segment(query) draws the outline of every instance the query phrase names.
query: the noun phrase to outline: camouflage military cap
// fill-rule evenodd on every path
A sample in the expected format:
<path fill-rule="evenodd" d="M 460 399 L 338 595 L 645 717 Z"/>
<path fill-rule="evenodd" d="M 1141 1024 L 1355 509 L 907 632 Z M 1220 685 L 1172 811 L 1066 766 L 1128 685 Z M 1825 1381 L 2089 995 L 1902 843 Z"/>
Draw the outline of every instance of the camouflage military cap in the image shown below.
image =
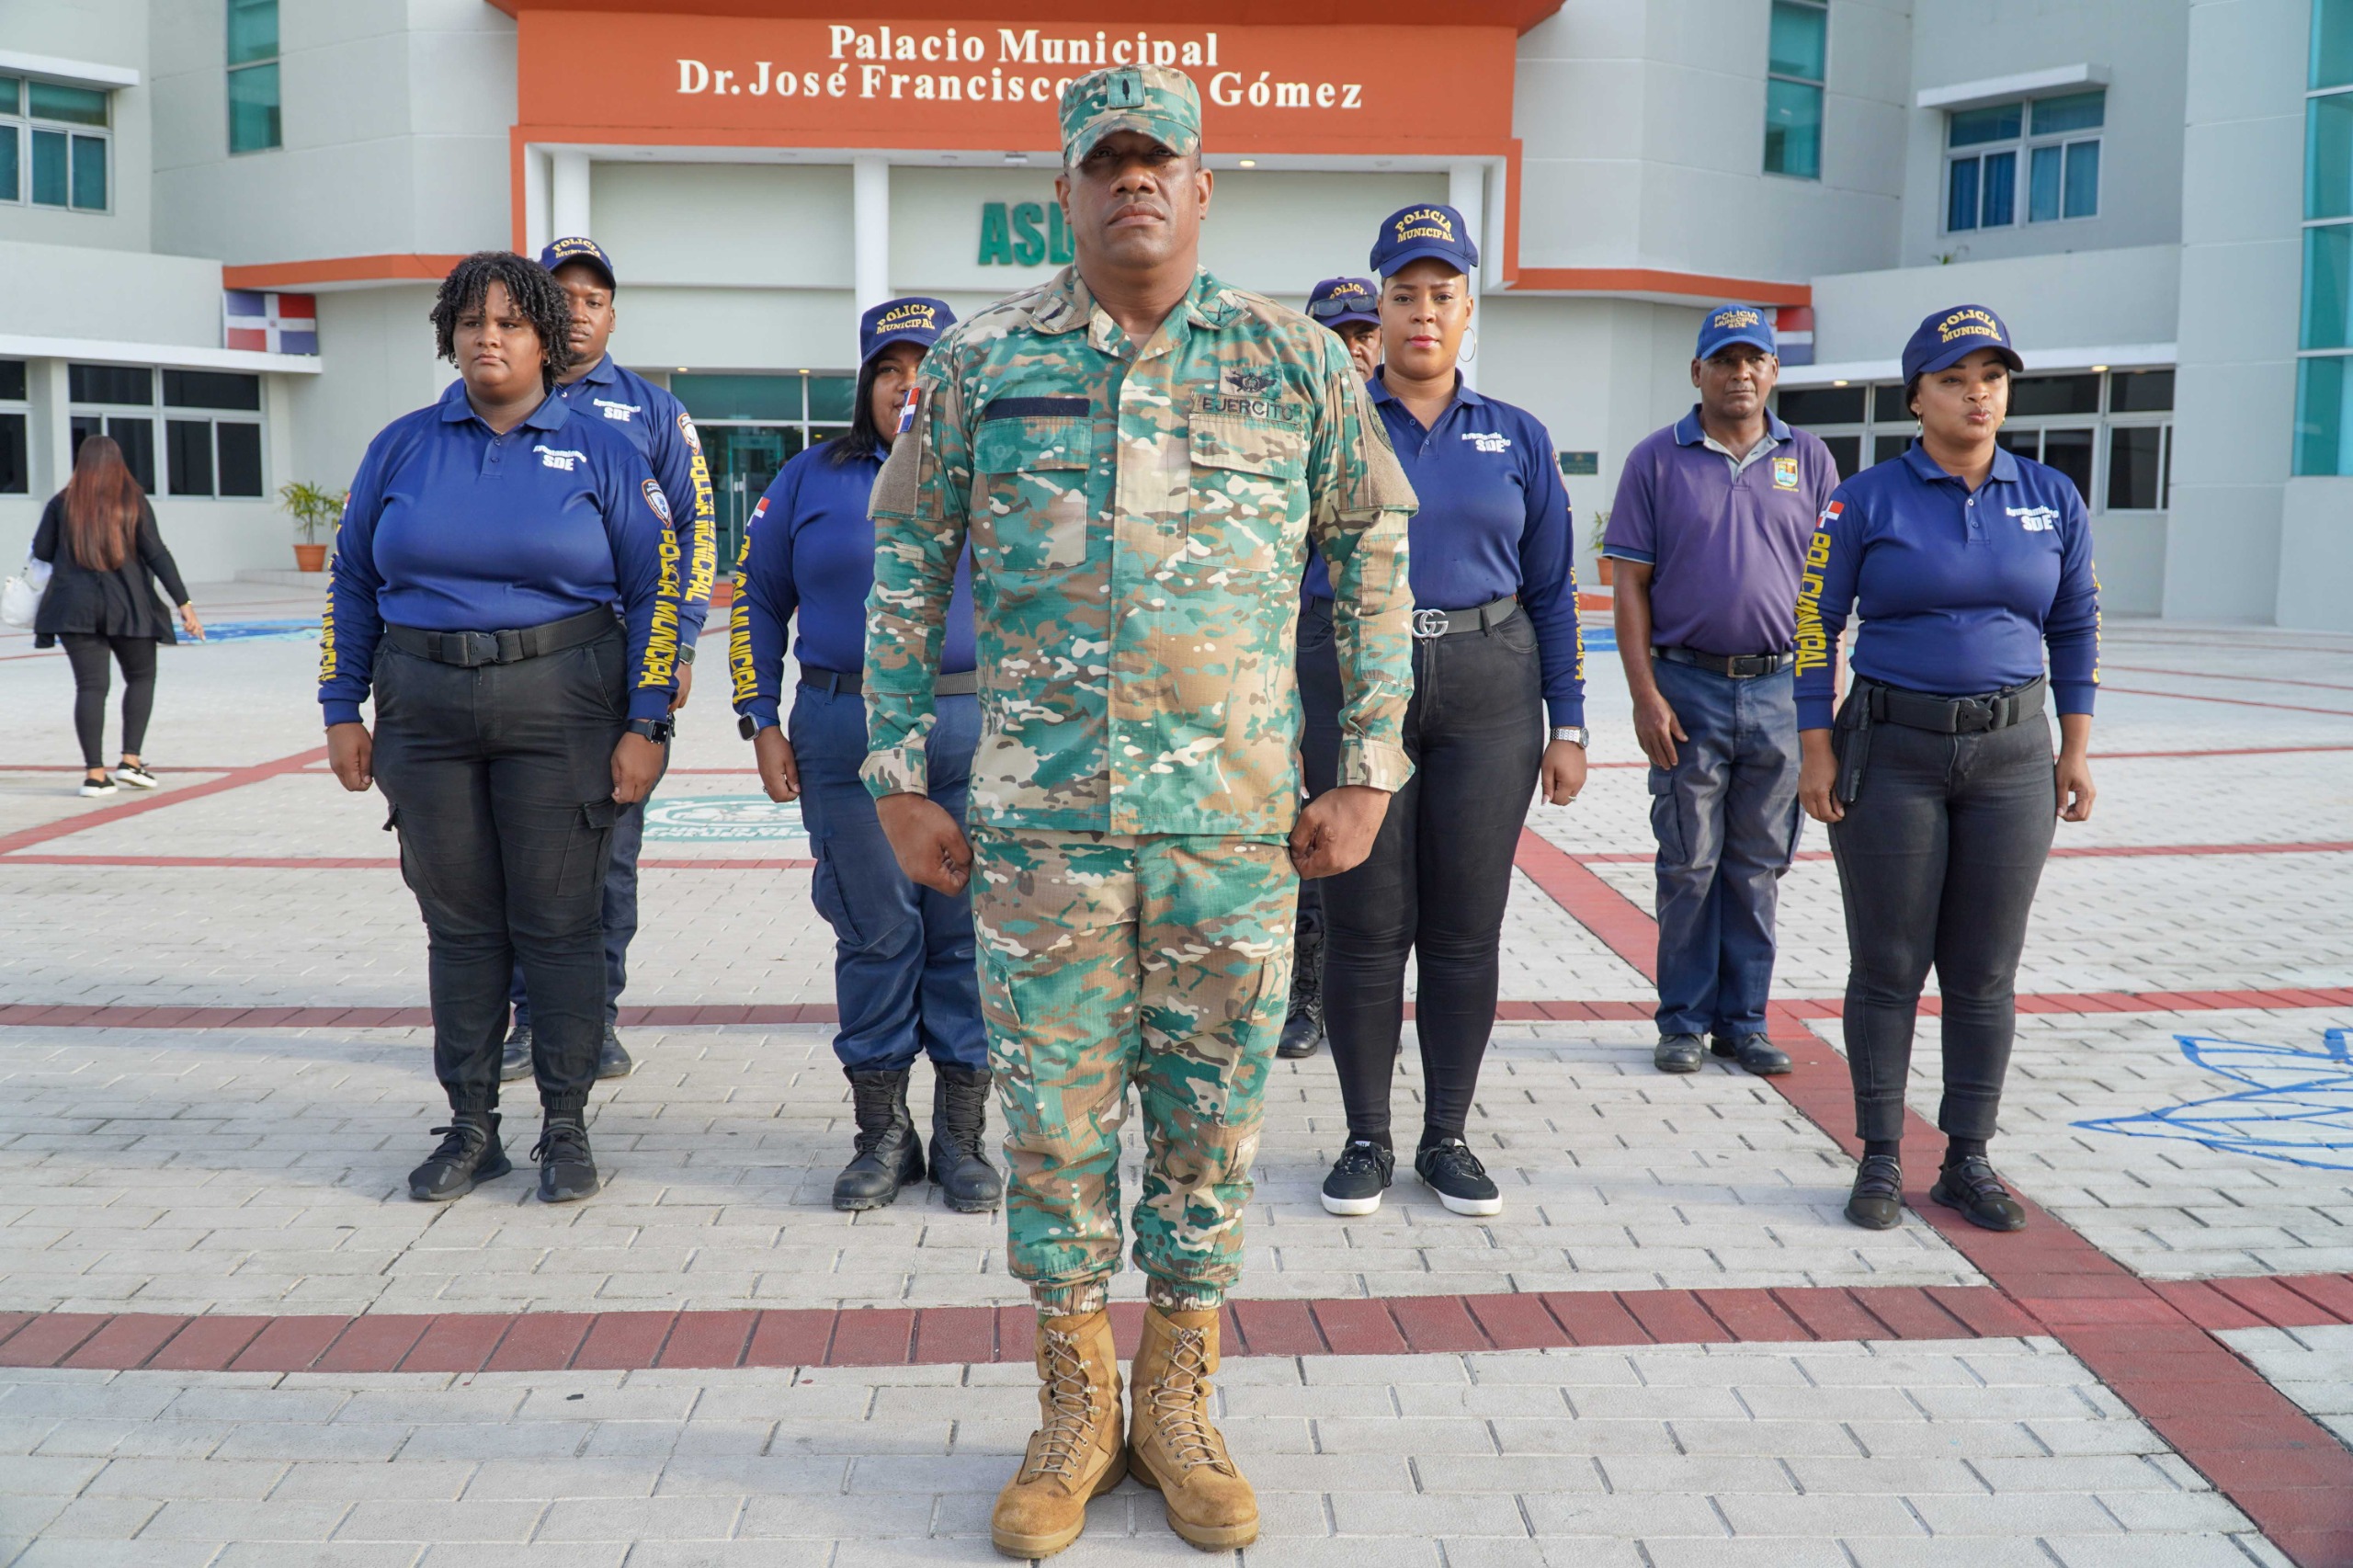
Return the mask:
<path fill-rule="evenodd" d="M 1147 133 L 1179 154 L 1197 153 L 1200 145 L 1200 106 L 1197 87 L 1182 71 L 1167 66 L 1142 65 L 1098 70 L 1072 82 L 1063 96 L 1060 115 L 1065 165 L 1074 165 L 1104 137 L 1121 129 Z"/>

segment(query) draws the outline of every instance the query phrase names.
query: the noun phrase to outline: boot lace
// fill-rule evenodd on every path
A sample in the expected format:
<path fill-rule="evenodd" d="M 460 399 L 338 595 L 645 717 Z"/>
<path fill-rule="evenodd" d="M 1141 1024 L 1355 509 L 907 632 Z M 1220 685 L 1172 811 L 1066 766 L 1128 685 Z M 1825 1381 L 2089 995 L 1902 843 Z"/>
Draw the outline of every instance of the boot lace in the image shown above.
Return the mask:
<path fill-rule="evenodd" d="M 487 1142 L 487 1132 L 483 1129 L 467 1123 L 429 1129 L 431 1134 L 442 1136 L 443 1140 L 429 1157 L 427 1163 L 438 1162 L 455 1164 L 463 1160 L 475 1147 Z"/>
<path fill-rule="evenodd" d="M 1083 1452 L 1090 1445 L 1097 1424 L 1093 1382 L 1074 1335 L 1045 1330 L 1045 1381 L 1050 1413 L 1040 1431 L 1043 1441 L 1038 1445 L 1035 1460 L 1024 1468 L 1024 1481 L 1049 1475 L 1074 1476 Z"/>
<path fill-rule="evenodd" d="M 586 1163 L 591 1159 L 585 1126 L 568 1121 L 551 1121 L 544 1126 L 541 1135 L 531 1152 L 531 1159 L 557 1163 Z"/>
<path fill-rule="evenodd" d="M 1205 1333 L 1199 1329 L 1176 1329 L 1165 1372 L 1146 1392 L 1152 1417 L 1176 1463 L 1186 1471 L 1205 1464 L 1230 1474 L 1233 1470 L 1222 1452 L 1215 1433 L 1207 1417 L 1208 1374 Z"/>
<path fill-rule="evenodd" d="M 1860 1199 L 1900 1199 L 1902 1195 L 1902 1173 L 1900 1165 L 1892 1155 L 1868 1155 L 1859 1165 L 1851 1196 Z"/>
<path fill-rule="evenodd" d="M 1946 1180 L 1953 1187 L 1966 1193 L 1975 1201 L 2002 1200 L 2010 1198 L 2006 1187 L 1993 1170 L 1987 1158 L 1981 1155 L 1969 1155 L 1945 1168 Z"/>

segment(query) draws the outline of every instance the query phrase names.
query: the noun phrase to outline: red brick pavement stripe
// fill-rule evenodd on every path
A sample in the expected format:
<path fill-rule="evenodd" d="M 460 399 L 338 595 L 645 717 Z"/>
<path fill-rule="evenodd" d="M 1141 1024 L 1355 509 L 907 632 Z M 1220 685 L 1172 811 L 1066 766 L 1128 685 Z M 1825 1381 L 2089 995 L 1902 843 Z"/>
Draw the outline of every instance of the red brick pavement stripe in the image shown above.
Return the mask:
<path fill-rule="evenodd" d="M 300 770 L 325 756 L 325 747 L 318 747 L 226 773 L 204 782 L 179 786 L 142 798 L 84 812 L 0 835 L 0 857 L 93 828 Z"/>
<path fill-rule="evenodd" d="M 228 1369 L 241 1371 L 298 1371 L 309 1369 L 333 1344 L 345 1326 L 345 1320 L 311 1315 L 272 1319 L 260 1334 L 226 1363 Z"/>
<path fill-rule="evenodd" d="M 493 1371 L 553 1370 L 569 1368 L 595 1320 L 592 1313 L 553 1312 L 531 1313 L 518 1317 L 497 1344 L 482 1369 Z"/>
<path fill-rule="evenodd" d="M 0 1366 L 44 1368 L 56 1366 L 111 1321 L 107 1314 L 74 1313 L 44 1313 L 14 1334 L 0 1347 Z"/>
<path fill-rule="evenodd" d="M 113 1317 L 57 1365 L 68 1368 L 111 1369 L 140 1366 L 179 1334 L 190 1320 L 185 1317 L 153 1314 L 125 1314 Z"/>
<path fill-rule="evenodd" d="M 2349 1561 L 2335 1552 L 2353 1537 L 2343 1526 L 2353 1488 L 2353 1453 L 2218 1340 L 2203 1333 L 2152 1371 L 2117 1365 L 2120 1351 L 2105 1331 L 2127 1325 L 2147 1335 L 2194 1323 L 2165 1292 L 2137 1278 L 2080 1234 L 2022 1197 L 2029 1231 L 2006 1235 L 1977 1230 L 1952 1211 L 1932 1204 L 1916 1181 L 1906 1191 L 1906 1203 L 1995 1283 L 1995 1288 L 2082 1359 L 2302 1568 Z M 1654 975 L 1655 924 L 1630 897 L 1532 832 L 1523 831 L 1518 863 L 1574 918 L 1645 975 Z M 1851 1153 L 1859 1153 L 1845 1062 L 1782 1005 L 1768 1009 L 1798 1070 L 1763 1081 Z M 1899 1335 L 1935 1333 L 1938 1318 L 1966 1325 L 1923 1291 L 1854 1291 L 1852 1306 L 1882 1320 Z M 2258 1317 L 2320 1305 L 2311 1295 L 2266 1280 L 2211 1281 L 2214 1295 Z M 1917 1114 L 1906 1110 L 1904 1139 L 1906 1169 L 1930 1172 L 1941 1157 L 1943 1138 Z M 2265 997 L 2276 1006 L 2338 1006 L 2353 993 L 2303 990 L 2191 994 Z M 2131 995 L 2093 994 L 2045 1011 L 2114 1011 L 2132 1006 Z M 1816 1330 L 1809 1310 L 1830 1316 L 1832 1304 L 1789 1290 L 1775 1295 Z M 2203 1423 L 2220 1414 L 2244 1424 L 2218 1429 Z M 2264 1462 L 2292 1453 L 2293 1465 Z"/>
<path fill-rule="evenodd" d="M 582 1369 L 637 1369 L 655 1365 L 657 1357 L 678 1314 L 672 1312 L 649 1312 L 597 1314 L 571 1365 Z"/>
<path fill-rule="evenodd" d="M 198 1317 L 190 1322 L 166 1344 L 148 1357 L 142 1364 L 149 1369 L 165 1370 L 214 1371 L 231 1369 L 272 1324 L 271 1319 L 249 1315 Z M 328 1319 L 339 1332 L 345 1325 L 345 1320 Z"/>

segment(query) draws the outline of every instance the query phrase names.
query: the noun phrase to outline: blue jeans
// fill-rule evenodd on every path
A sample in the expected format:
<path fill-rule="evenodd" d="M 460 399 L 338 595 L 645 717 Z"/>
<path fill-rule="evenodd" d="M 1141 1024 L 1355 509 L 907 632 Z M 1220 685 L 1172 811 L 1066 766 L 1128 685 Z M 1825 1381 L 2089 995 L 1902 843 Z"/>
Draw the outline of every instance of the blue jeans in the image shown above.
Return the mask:
<path fill-rule="evenodd" d="M 618 998 L 626 987 L 628 949 L 638 928 L 639 861 L 643 841 L 646 801 L 641 801 L 617 810 L 611 833 L 610 858 L 603 885 L 601 908 L 603 964 L 605 975 L 604 1021 L 608 1028 L 618 1021 Z M 515 1025 L 530 1028 L 531 1014 L 519 961 L 511 972 L 509 993 Z"/>
<path fill-rule="evenodd" d="M 1799 750 L 1791 671 L 1745 680 L 1654 658 L 1656 684 L 1690 739 L 1677 744 L 1677 767 L 1648 771 L 1656 855 L 1659 1006 L 1655 1020 L 1660 1034 L 1736 1035 L 1765 1031 L 1767 1004 L 1775 960 L 1775 919 L 1779 880 L 1790 866 L 1802 824 L 1798 803 Z"/>
<path fill-rule="evenodd" d="M 836 933 L 835 974 L 840 1023 L 834 1047 L 846 1071 L 905 1070 L 920 1052 L 938 1062 L 983 1069 L 990 1060 L 981 1006 L 970 893 L 953 898 L 914 883 L 904 876 L 881 828 L 876 807 L 858 773 L 867 754 L 866 715 L 862 697 L 799 686 L 787 727 L 802 778 L 801 812 L 817 862 L 813 880 L 813 902 Z M 981 722 L 976 696 L 938 698 L 938 721 L 928 739 L 929 796 L 962 824 Z"/>

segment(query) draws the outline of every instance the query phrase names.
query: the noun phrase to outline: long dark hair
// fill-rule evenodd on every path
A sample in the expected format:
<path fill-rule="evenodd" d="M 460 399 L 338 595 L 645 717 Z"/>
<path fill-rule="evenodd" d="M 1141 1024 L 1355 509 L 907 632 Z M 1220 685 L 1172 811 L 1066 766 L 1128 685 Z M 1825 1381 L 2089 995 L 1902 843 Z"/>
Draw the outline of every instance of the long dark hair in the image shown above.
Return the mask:
<path fill-rule="evenodd" d="M 119 568 L 131 553 L 145 494 L 129 469 L 117 442 L 107 436 L 93 434 L 84 437 L 75 456 L 72 475 L 63 494 L 63 526 L 74 559 L 85 569 L 110 571 Z"/>
<path fill-rule="evenodd" d="M 542 388 L 551 389 L 572 362 L 570 337 L 571 309 L 568 296 L 547 270 L 533 260 L 507 251 L 480 251 L 462 257 L 443 280 L 429 315 L 435 328 L 438 357 L 456 363 L 454 335 L 459 317 L 483 303 L 491 283 L 502 283 L 517 311 L 530 322 L 540 340 Z"/>
<path fill-rule="evenodd" d="M 831 438 L 826 444 L 827 460 L 837 467 L 858 460 L 876 458 L 888 452 L 872 410 L 872 393 L 882 358 L 878 352 L 860 366 L 855 385 L 852 425 L 847 434 Z"/>

